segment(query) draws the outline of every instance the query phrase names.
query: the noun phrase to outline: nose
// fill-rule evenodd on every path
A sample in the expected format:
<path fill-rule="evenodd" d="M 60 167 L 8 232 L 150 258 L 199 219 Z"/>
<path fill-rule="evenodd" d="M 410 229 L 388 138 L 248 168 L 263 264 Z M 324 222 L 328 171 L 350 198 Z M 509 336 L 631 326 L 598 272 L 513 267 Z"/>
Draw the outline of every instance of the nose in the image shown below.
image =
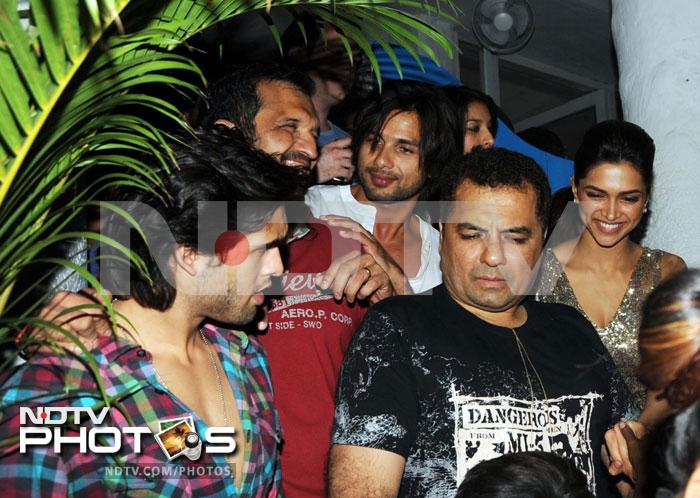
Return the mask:
<path fill-rule="evenodd" d="M 280 252 L 278 247 L 273 247 L 267 251 L 265 256 L 266 260 L 263 268 L 263 272 L 267 275 L 274 276 L 279 276 L 283 274 L 284 270 L 284 266 L 281 257 Z"/>
<path fill-rule="evenodd" d="M 504 265 L 506 261 L 502 242 L 499 237 L 488 237 L 485 241 L 485 246 L 481 258 L 481 262 L 491 267 L 496 267 Z"/>
<path fill-rule="evenodd" d="M 387 151 L 385 147 L 381 143 L 376 145 L 375 151 L 375 157 L 374 161 L 375 165 L 383 168 L 391 166 L 391 162 L 388 159 Z"/>
<path fill-rule="evenodd" d="M 483 148 L 492 148 L 494 145 L 494 138 L 491 132 L 487 130 L 484 134 L 482 138 L 482 144 L 481 144 Z"/>
<path fill-rule="evenodd" d="M 311 132 L 304 132 L 299 134 L 295 142 L 295 147 L 294 147 L 296 151 L 305 153 L 309 157 L 311 161 L 317 160 L 318 156 L 318 150 L 316 140 L 314 136 Z"/>
<path fill-rule="evenodd" d="M 615 199 L 611 199 L 606 203 L 605 208 L 604 215 L 608 220 L 613 221 L 618 217 L 619 211 L 617 202 Z"/>

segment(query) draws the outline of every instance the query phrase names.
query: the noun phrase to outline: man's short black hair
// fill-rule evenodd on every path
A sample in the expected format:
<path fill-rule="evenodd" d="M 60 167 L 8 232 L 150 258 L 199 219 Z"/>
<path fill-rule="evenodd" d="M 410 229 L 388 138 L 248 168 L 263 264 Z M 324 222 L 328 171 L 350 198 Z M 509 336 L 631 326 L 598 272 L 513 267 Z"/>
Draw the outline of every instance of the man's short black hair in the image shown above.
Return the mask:
<path fill-rule="evenodd" d="M 455 160 L 445 170 L 441 187 L 441 201 L 454 201 L 457 189 L 467 180 L 479 186 L 494 188 L 512 188 L 520 190 L 525 189 L 529 184 L 534 190 L 537 198 L 536 209 L 536 215 L 544 233 L 547 229 L 551 202 L 551 189 L 546 175 L 540 166 L 532 159 L 519 153 L 500 148 L 478 149 Z M 446 220 L 450 210 L 450 202 L 442 202 L 442 221 Z"/>
<path fill-rule="evenodd" d="M 468 472 L 458 490 L 456 498 L 537 498 L 541 497 L 562 498 L 593 498 L 593 494 L 588 490 L 585 475 L 570 461 L 551 453 L 532 451 L 533 452 L 510 453 L 495 459 L 484 461 L 477 465 Z"/>
<path fill-rule="evenodd" d="M 201 125 L 208 128 L 213 126 L 218 119 L 225 119 L 233 123 L 250 144 L 256 140 L 255 123 L 255 118 L 262 104 L 258 86 L 261 82 L 281 82 L 292 86 L 310 97 L 313 92 L 313 82 L 308 75 L 299 70 L 280 63 L 267 63 L 265 64 L 247 64 L 232 67 L 226 75 L 213 82 L 207 91 L 206 102 L 208 108 L 204 115 Z"/>
<path fill-rule="evenodd" d="M 284 201 L 300 201 L 309 185 L 308 176 L 301 176 L 296 169 L 282 166 L 268 155 L 249 146 L 238 132 L 219 127 L 190 136 L 184 137 L 172 146 L 177 165 L 170 173 L 161 171 L 164 187 L 147 190 L 136 188 L 124 188 L 115 193 L 111 200 L 130 203 L 122 206 L 133 206 L 132 210 L 141 214 L 137 219 L 147 239 L 137 236 L 130 236 L 131 250 L 144 261 L 149 276 L 136 269 L 128 270 L 117 265 L 103 264 L 102 278 L 114 278 L 115 285 L 122 289 L 126 288 L 120 276 L 129 275 L 130 295 L 142 306 L 163 311 L 172 306 L 176 291 L 160 270 L 175 250 L 174 244 L 188 247 L 204 253 L 214 254 L 213 242 L 221 234 L 216 232 L 218 224 L 213 222 L 220 212 L 221 202 L 225 202 L 226 229 L 249 233 L 261 230 Z M 125 240 L 124 231 L 130 229 L 124 221 L 107 218 L 103 231 L 106 235 Z M 244 213 L 239 211 L 238 202 L 248 202 Z M 139 210 L 138 205 L 150 207 L 147 211 Z"/>
<path fill-rule="evenodd" d="M 463 141 L 457 116 L 441 88 L 419 83 L 402 81 L 404 82 L 386 82 L 382 92 L 370 95 L 355 118 L 352 141 L 352 153 L 357 164 L 361 145 L 371 136 L 375 137 L 375 147 L 382 128 L 390 116 L 397 112 L 415 112 L 418 116 L 420 124 L 420 157 L 421 167 L 426 174 L 427 181 L 421 196 L 421 200 L 435 200 L 434 195 L 437 191 L 437 184 L 444 166 L 452 161 L 454 157 L 462 154 Z"/>

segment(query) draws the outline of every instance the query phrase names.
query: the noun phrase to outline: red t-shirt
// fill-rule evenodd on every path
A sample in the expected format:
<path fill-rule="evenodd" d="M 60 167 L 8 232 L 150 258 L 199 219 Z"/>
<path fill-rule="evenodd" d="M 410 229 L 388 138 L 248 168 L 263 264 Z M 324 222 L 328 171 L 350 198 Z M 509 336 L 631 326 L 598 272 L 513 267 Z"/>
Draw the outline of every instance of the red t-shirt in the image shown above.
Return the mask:
<path fill-rule="evenodd" d="M 328 269 L 333 259 L 359 247 L 358 242 L 342 238 L 331 228 L 314 219 L 309 233 L 289 245 L 288 266 L 289 272 L 282 277 L 284 298 L 273 299 L 268 316 L 269 326 L 267 332 L 260 337 L 268 356 L 274 389 L 275 403 L 280 415 L 284 442 L 282 449 L 282 476 L 285 495 L 292 498 L 309 497 L 325 497 L 327 485 L 327 465 L 334 412 L 334 399 L 343 359 L 350 342 L 366 311 L 366 303 L 337 302 L 329 292 L 320 293 L 315 284 L 315 276 Z"/>

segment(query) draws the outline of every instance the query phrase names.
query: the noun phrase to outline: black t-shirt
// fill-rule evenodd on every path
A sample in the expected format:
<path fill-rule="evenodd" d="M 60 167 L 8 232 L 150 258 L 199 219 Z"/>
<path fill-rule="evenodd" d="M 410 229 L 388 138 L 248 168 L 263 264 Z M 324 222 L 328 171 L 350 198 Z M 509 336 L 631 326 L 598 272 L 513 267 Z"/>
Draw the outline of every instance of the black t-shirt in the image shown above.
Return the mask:
<path fill-rule="evenodd" d="M 333 443 L 384 449 L 407 458 L 399 496 L 432 497 L 452 497 L 466 472 L 478 463 L 511 452 L 535 450 L 550 451 L 573 460 L 584 473 L 598 496 L 607 496 L 611 488 L 599 455 L 605 431 L 620 419 L 637 418 L 638 408 L 595 330 L 578 312 L 567 306 L 526 301 L 527 323 L 515 330 L 525 351 L 521 354 L 511 329 L 490 325 L 460 307 L 441 285 L 429 296 L 403 296 L 385 300 L 370 309 L 353 340 L 344 362 L 337 398 Z"/>

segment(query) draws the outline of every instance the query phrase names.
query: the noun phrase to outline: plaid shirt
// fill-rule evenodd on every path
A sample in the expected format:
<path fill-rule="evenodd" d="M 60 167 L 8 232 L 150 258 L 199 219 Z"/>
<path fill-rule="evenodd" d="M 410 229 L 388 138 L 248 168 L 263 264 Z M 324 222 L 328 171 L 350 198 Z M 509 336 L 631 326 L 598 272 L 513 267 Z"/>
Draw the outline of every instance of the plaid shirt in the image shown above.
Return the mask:
<path fill-rule="evenodd" d="M 15 444 L 2 449 L 0 457 L 0 486 L 3 496 L 103 496 L 232 496 L 273 498 L 281 495 L 279 456 L 280 426 L 273 399 L 267 359 L 258 341 L 241 332 L 220 329 L 207 325 L 203 330 L 218 354 L 236 398 L 247 445 L 241 486 L 237 489 L 233 472 L 223 455 L 205 453 L 206 441 L 199 460 L 191 461 L 183 455 L 169 461 L 153 435 L 141 435 L 141 453 L 135 454 L 133 436 L 122 435 L 122 449 L 116 455 L 80 453 L 78 444 L 64 444 L 58 454 L 53 451 L 53 444 L 28 447 L 25 453 L 19 453 L 19 407 L 59 406 L 90 407 L 102 402 L 95 378 L 84 362 L 74 356 L 37 354 L 27 363 L 4 375 L 0 392 L 0 441 L 15 437 Z M 103 337 L 93 353 L 102 382 L 108 396 L 116 397 L 122 408 L 111 407 L 103 427 L 148 426 L 154 435 L 159 431 L 159 420 L 192 416 L 201 440 L 208 425 L 158 382 L 148 351 L 133 343 L 111 337 Z M 77 436 L 78 425 L 63 428 L 62 436 Z M 123 465 L 120 475 L 115 455 Z M 92 428 L 91 422 L 83 422 L 82 427 Z M 29 419 L 25 426 L 34 426 Z"/>

